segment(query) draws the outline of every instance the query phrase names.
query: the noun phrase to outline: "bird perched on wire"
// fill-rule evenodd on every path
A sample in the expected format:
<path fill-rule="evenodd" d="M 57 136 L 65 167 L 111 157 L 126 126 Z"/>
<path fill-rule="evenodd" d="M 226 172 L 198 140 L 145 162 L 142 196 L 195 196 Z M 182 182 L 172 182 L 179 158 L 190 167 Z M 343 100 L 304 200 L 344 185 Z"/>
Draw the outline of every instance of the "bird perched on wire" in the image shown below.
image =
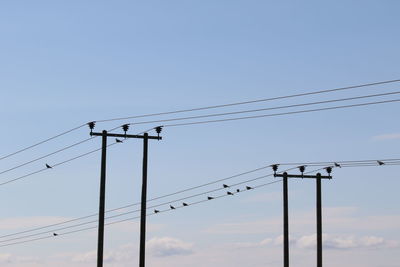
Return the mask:
<path fill-rule="evenodd" d="M 254 189 L 252 187 L 248 186 L 246 186 L 246 190 L 249 190 Z"/>
<path fill-rule="evenodd" d="M 117 138 L 115 138 L 116 143 L 123 143 L 123 141 Z"/>
<path fill-rule="evenodd" d="M 184 202 L 181 204 L 184 206 L 188 206 L 188 204 Z"/>
<path fill-rule="evenodd" d="M 229 186 L 225 184 L 223 184 L 224 189 L 225 188 L 228 188 Z"/>
<path fill-rule="evenodd" d="M 215 198 L 208 196 L 208 198 L 207 196 L 208 200 L 211 200 Z"/>
<path fill-rule="evenodd" d="M 159 213 L 159 210 L 156 210 L 155 208 L 154 213 Z"/>
<path fill-rule="evenodd" d="M 52 167 L 46 163 L 46 165 L 45 163 L 46 168 L 51 169 Z"/>
<path fill-rule="evenodd" d="M 170 209 L 175 209 L 175 207 L 171 205 L 170 204 Z"/>
<path fill-rule="evenodd" d="M 341 168 L 341 165 L 335 162 L 334 161 L 334 166 L 337 167 Z"/>
<path fill-rule="evenodd" d="M 232 192 L 228 191 L 227 190 L 227 195 L 234 195 Z"/>
<path fill-rule="evenodd" d="M 58 234 L 57 233 L 53 233 L 53 236 L 58 236 Z"/>
<path fill-rule="evenodd" d="M 384 165 L 385 163 L 381 161 L 378 160 L 377 163 L 380 165 Z"/>

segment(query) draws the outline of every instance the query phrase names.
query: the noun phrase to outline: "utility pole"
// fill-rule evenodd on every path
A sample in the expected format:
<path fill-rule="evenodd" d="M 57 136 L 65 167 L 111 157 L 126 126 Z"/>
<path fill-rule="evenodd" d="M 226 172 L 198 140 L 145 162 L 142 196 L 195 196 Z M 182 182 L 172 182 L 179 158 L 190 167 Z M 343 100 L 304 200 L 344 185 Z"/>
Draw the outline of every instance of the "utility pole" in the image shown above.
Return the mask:
<path fill-rule="evenodd" d="M 146 213 L 147 191 L 147 172 L 148 150 L 148 134 L 146 133 L 144 134 L 143 145 L 143 156 L 142 177 L 142 181 L 141 204 L 141 212 L 140 235 L 140 240 L 139 263 L 139 267 L 144 267 L 145 265 L 145 252 L 146 230 Z"/>
<path fill-rule="evenodd" d="M 147 191 L 147 173 L 148 151 L 148 139 L 162 140 L 160 134 L 162 130 L 162 126 L 155 127 L 158 136 L 149 136 L 147 132 L 142 135 L 128 135 L 127 132 L 129 128 L 128 124 L 123 125 L 122 128 L 125 133 L 123 134 L 108 133 L 107 131 L 103 131 L 100 133 L 92 132 L 95 126 L 95 122 L 88 123 L 90 130 L 90 136 L 102 136 L 102 149 L 101 168 L 100 191 L 99 216 L 98 241 L 97 260 L 97 267 L 103 267 L 104 232 L 105 197 L 106 173 L 106 159 L 107 137 L 124 138 L 124 139 L 133 138 L 143 139 L 143 157 L 142 180 L 141 205 L 141 213 L 140 236 L 140 248 L 139 267 L 145 267 L 145 251 L 146 229 L 146 213 Z M 116 140 L 117 142 L 121 142 L 120 140 Z"/>
<path fill-rule="evenodd" d="M 289 243 L 288 210 L 288 187 L 287 183 L 289 178 L 307 178 L 316 179 L 316 214 L 317 236 L 317 267 L 322 267 L 322 214 L 321 179 L 332 179 L 331 174 L 333 168 L 329 167 L 325 168 L 329 176 L 322 176 L 320 172 L 315 175 L 304 175 L 305 166 L 300 166 L 299 169 L 302 174 L 288 174 L 286 171 L 282 174 L 277 174 L 278 165 L 271 165 L 274 172 L 274 177 L 283 177 L 283 187 L 284 219 L 283 239 L 284 247 L 284 267 L 289 267 Z"/>
<path fill-rule="evenodd" d="M 102 149 L 101 164 L 100 191 L 99 208 L 98 221 L 99 219 L 98 236 L 98 244 L 97 265 L 98 267 L 102 267 L 103 265 L 103 259 L 104 237 L 104 227 L 105 205 L 105 197 L 106 175 L 106 159 L 107 137 L 107 131 L 104 130 L 101 135 L 102 137 Z"/>

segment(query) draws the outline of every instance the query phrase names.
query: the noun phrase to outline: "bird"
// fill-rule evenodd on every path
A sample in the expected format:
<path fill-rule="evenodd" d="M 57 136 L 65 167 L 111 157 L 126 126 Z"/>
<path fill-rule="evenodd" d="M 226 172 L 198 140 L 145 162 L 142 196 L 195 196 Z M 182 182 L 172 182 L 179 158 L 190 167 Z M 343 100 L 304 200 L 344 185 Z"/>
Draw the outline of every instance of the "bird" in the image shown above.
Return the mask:
<path fill-rule="evenodd" d="M 229 186 L 225 184 L 223 184 L 224 189 L 225 188 L 228 188 Z"/>
<path fill-rule="evenodd" d="M 171 205 L 170 206 L 171 209 L 175 209 L 175 207 Z"/>
<path fill-rule="evenodd" d="M 183 206 L 188 206 L 188 204 L 184 202 L 183 203 L 182 202 Z"/>
<path fill-rule="evenodd" d="M 117 138 L 115 138 L 116 143 L 123 143 L 123 141 Z"/>
<path fill-rule="evenodd" d="M 154 213 L 158 213 L 160 211 L 155 209 L 154 212 Z"/>
<path fill-rule="evenodd" d="M 57 233 L 53 233 L 53 236 L 58 236 L 58 234 Z"/>
<path fill-rule="evenodd" d="M 240 190 L 241 189 L 236 189 L 236 193 L 237 191 L 239 194 Z"/>
<path fill-rule="evenodd" d="M 227 195 L 234 195 L 232 192 L 228 191 L 227 190 Z"/>
<path fill-rule="evenodd" d="M 254 189 L 252 187 L 248 186 L 246 186 L 246 190 L 249 190 Z"/>
<path fill-rule="evenodd" d="M 208 198 L 207 196 L 208 200 L 211 200 L 215 198 L 208 196 Z"/>
<path fill-rule="evenodd" d="M 49 169 L 53 168 L 52 167 L 46 163 L 45 166 Z"/>
<path fill-rule="evenodd" d="M 334 161 L 334 166 L 337 167 L 341 168 L 341 165 L 335 162 Z"/>
<path fill-rule="evenodd" d="M 378 160 L 377 163 L 380 165 L 384 165 L 385 163 L 381 161 Z"/>

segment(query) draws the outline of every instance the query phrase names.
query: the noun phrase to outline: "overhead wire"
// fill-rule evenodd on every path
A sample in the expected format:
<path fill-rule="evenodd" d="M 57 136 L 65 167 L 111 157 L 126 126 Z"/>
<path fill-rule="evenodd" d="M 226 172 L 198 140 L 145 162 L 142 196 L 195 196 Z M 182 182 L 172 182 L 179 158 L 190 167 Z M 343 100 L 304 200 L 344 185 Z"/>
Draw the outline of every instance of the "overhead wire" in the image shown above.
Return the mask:
<path fill-rule="evenodd" d="M 92 122 L 106 122 L 113 121 L 147 117 L 181 113 L 212 109 L 233 106 L 249 104 L 270 101 L 297 97 L 327 93 L 347 90 L 365 87 L 395 83 L 400 82 L 400 79 L 395 79 L 391 80 L 380 81 L 371 83 L 366 83 L 357 85 L 342 87 L 332 89 L 322 90 L 304 93 L 295 94 L 268 98 L 258 99 L 247 101 L 238 102 L 201 107 L 188 109 L 184 109 L 172 111 L 156 113 L 152 113 L 139 115 L 108 119 L 98 120 Z M 28 150 L 50 141 L 67 134 L 79 129 L 87 125 L 86 123 L 73 128 L 55 135 L 49 138 L 43 140 L 34 144 L 18 150 L 0 157 L 0 161 L 10 157 Z"/>
<path fill-rule="evenodd" d="M 86 126 L 86 124 L 83 124 L 76 127 L 70 129 L 61 133 L 51 137 L 43 140 L 34 144 L 21 149 L 3 156 L 1 158 L 0 156 L 0 160 L 3 160 L 10 157 L 25 151 L 38 146 L 45 143 L 50 141 L 67 134 Z"/>
<path fill-rule="evenodd" d="M 146 202 L 150 202 L 159 199 L 178 194 L 202 187 L 238 177 L 247 174 L 267 168 L 273 165 L 268 165 L 263 167 L 224 178 L 200 185 L 192 187 L 172 193 L 150 199 Z M 215 189 L 172 200 L 146 207 L 147 209 L 151 209 L 200 196 L 223 190 L 228 190 L 224 187 L 220 187 Z M 97 220 L 81 223 L 37 233 L 0 241 L 2 243 L 31 237 L 49 233 L 77 227 L 97 222 Z M 86 216 L 58 223 L 10 234 L 1 236 L 0 239 L 3 238 L 22 234 L 56 226 L 92 217 L 98 215 L 98 213 Z M 229 185 L 230 188 L 256 181 L 257 180 L 273 176 L 275 174 L 270 174 L 264 175 Z M 138 212 L 140 211 L 140 209 L 126 212 L 115 215 L 106 217 L 106 220 Z M 325 167 L 320 168 L 305 172 L 305 174 L 314 172 L 326 169 L 326 167 L 335 167 L 332 162 L 326 162 Z M 106 211 L 107 212 L 119 210 L 138 205 L 141 203 L 132 204 Z M 343 165 L 343 167 L 353 167 L 378 166 L 376 165 Z M 308 163 L 306 164 L 302 163 L 291 164 L 293 165 L 312 166 L 318 166 Z M 298 166 L 290 168 L 279 172 L 283 172 L 298 168 Z M 400 161 L 390 164 L 391 165 L 400 165 Z M 364 161 L 350 161 L 353 162 L 362 162 Z M 280 181 L 276 181 L 268 184 L 271 184 Z M 384 165 L 389 165 L 387 161 Z M 276 165 L 286 165 L 284 163 Z M 371 160 L 365 160 L 364 162 L 367 162 Z M 176 206 L 177 209 L 180 206 Z"/>
<path fill-rule="evenodd" d="M 379 161 L 384 162 L 384 165 L 400 165 L 400 159 L 379 159 L 377 160 L 361 160 L 343 161 L 309 162 L 285 163 L 278 163 L 275 165 L 294 165 L 301 166 L 299 165 L 308 166 L 329 166 L 336 167 L 334 163 L 340 164 L 340 167 L 346 168 L 347 167 L 361 167 L 376 166 L 380 164 L 376 163 Z M 186 192 L 196 189 L 228 180 L 241 176 L 265 169 L 275 164 L 270 164 L 248 171 L 237 174 L 196 186 L 181 190 L 175 192 L 160 196 L 149 199 L 147 202 L 149 202 L 164 198 Z M 68 223 L 93 217 L 98 215 L 98 212 L 93 214 L 84 216 L 48 225 L 14 233 L 1 236 L 0 235 L 0 239 L 21 234 L 35 231 Z M 131 207 L 140 205 L 140 202 L 139 202 L 108 210 L 104 213 L 107 213 L 124 209 Z M 243 183 L 249 182 L 248 180 Z"/>
<path fill-rule="evenodd" d="M 54 238 L 54 236 L 44 236 L 46 237 L 41 237 L 33 239 L 31 239 L 23 241 L 19 241 L 2 245 L 0 245 L 0 247 L 4 247 L 31 242 L 45 239 L 50 238 Z M 85 228 L 71 231 L 70 232 L 58 233 L 57 236 L 61 236 L 78 232 L 80 232 L 97 228 L 97 226 L 93 226 Z M 128 218 L 120 220 L 107 223 L 105 223 L 105 226 L 112 225 L 118 223 L 134 220 L 140 218 L 140 216 L 136 216 L 134 217 Z M 256 188 L 273 184 L 280 182 L 282 180 L 276 180 L 278 181 L 274 181 L 267 183 L 263 184 L 259 186 L 253 186 L 251 190 L 252 190 Z M 208 199 L 204 199 L 206 200 L 201 200 L 193 202 L 192 202 L 187 206 L 192 206 L 198 204 L 211 201 Z M 168 209 L 164 210 L 160 210 L 158 213 L 154 213 L 146 214 L 146 217 L 173 210 L 174 209 Z M 225 194 L 224 194 L 219 196 L 214 196 L 213 199 L 218 199 L 229 195 Z M 251 189 L 245 189 L 247 190 L 238 191 L 237 190 L 235 194 L 250 190 Z M 178 206 L 174 208 L 177 209 L 185 207 L 183 206 Z M 46 232 L 47 233 L 55 232 L 57 230 L 54 230 Z M 72 227 L 64 227 L 63 230 L 71 228 Z M 34 234 L 29 236 L 29 237 L 36 236 L 36 234 Z M 81 226 L 88 223 L 83 223 L 78 226 Z M 12 240 L 16 240 L 20 238 L 15 238 Z M 94 221 L 92 222 L 96 222 L 98 221 Z M 115 217 L 118 216 L 117 214 Z"/>
<path fill-rule="evenodd" d="M 236 102 L 225 104 L 214 105 L 202 107 L 186 109 L 164 112 L 147 114 L 131 116 L 115 118 L 98 120 L 95 122 L 106 122 L 139 118 L 154 116 L 166 115 L 197 111 L 234 106 L 241 105 L 250 104 L 277 100 L 304 96 L 320 94 L 341 91 L 359 88 L 387 84 L 400 82 L 400 79 L 395 79 L 393 80 L 389 80 L 370 83 L 361 84 L 357 85 L 342 87 L 332 89 L 322 90 L 304 93 L 300 93 L 296 94 L 282 96 L 258 99 L 248 101 Z"/>
<path fill-rule="evenodd" d="M 277 183 L 282 182 L 282 179 L 270 182 L 259 185 L 253 186 L 249 189 L 235 191 L 235 195 L 247 191 L 252 190 Z M 54 236 L 46 236 L 43 237 L 22 241 L 15 242 L 2 245 L 0 247 L 4 247 L 9 246 L 31 242 L 50 238 L 54 238 Z M 71 231 L 62 233 L 58 233 L 57 236 L 61 236 L 74 233 L 85 231 L 98 228 L 96 226 L 93 226 L 85 228 Z M 105 223 L 106 226 L 124 222 L 134 220 L 140 218 L 140 216 L 136 216 L 134 217 L 128 218 L 116 221 Z M 170 209 L 161 210 L 155 213 L 146 214 L 146 217 L 155 215 L 157 214 L 166 212 L 185 207 L 186 206 L 177 206 L 173 209 L 169 208 Z M 191 206 L 210 201 L 211 199 L 198 200 L 200 201 L 191 202 L 189 206 Z M 223 194 L 224 195 L 214 196 L 211 200 L 213 200 L 229 196 L 231 195 Z M 158 206 L 164 205 L 178 201 L 180 201 L 183 199 L 178 199 L 180 200 L 171 201 L 157 205 Z M 320 168 L 318 169 L 306 172 L 307 173 L 316 172 L 325 168 Z M 244 182 L 238 183 L 230 186 L 234 186 L 245 183 L 249 183 L 246 181 Z M 63 228 L 57 231 L 68 229 L 72 227 L 65 227 Z M 44 233 L 50 233 L 58 230 L 51 230 Z M 9 241 L 16 240 L 21 238 L 16 238 L 8 240 Z M 218 191 L 226 189 L 227 188 L 219 188 Z M 24 238 L 28 238 L 37 235 L 31 235 Z M 210 192 L 204 192 L 202 195 L 208 194 Z M 83 223 L 78 226 L 81 226 L 89 223 Z M 288 171 L 294 168 L 291 168 L 283 171 Z M 155 206 L 147 208 L 152 208 L 157 207 Z M 120 215 L 115 215 L 114 218 Z M 272 176 L 273 174 L 267 175 Z M 215 189 L 211 191 L 216 191 Z M 96 220 L 92 222 L 97 222 Z M 43 232 L 39 234 L 44 234 Z M 5 240 L 1 242 L 6 242 Z"/>
<path fill-rule="evenodd" d="M 378 94 L 366 95 L 359 96 L 347 98 L 336 99 L 307 103 L 289 105 L 258 109 L 240 111 L 194 116 L 159 120 L 145 121 L 141 122 L 129 123 L 127 124 L 134 125 L 154 123 L 174 121 L 194 119 L 229 115 L 263 111 L 270 110 L 281 109 L 304 106 L 313 105 L 336 102 L 347 101 L 351 100 L 375 97 L 391 95 L 400 93 L 400 91 L 396 91 L 394 92 L 390 92 Z M 244 117 L 234 118 L 229 118 L 225 119 L 208 121 L 192 122 L 180 124 L 174 124 L 164 125 L 164 127 L 169 127 L 216 122 L 238 120 L 256 118 L 278 116 L 294 114 L 299 113 L 312 112 L 333 109 L 342 108 L 346 108 L 365 105 L 386 103 L 400 100 L 389 100 L 385 101 L 366 103 L 343 106 L 331 107 L 311 110 L 307 110 L 270 114 L 260 115 Z M 84 143 L 90 141 L 97 136 L 92 136 L 92 137 L 85 139 L 71 145 L 62 148 L 47 154 L 34 159 L 15 166 L 6 170 L 0 171 L 0 175 L 22 167 L 66 150 Z M 112 131 L 121 127 L 117 126 L 107 131 Z M 150 131 L 155 128 L 151 128 L 138 134 Z"/>
<path fill-rule="evenodd" d="M 164 198 L 176 195 L 196 189 L 214 184 L 235 178 L 248 174 L 256 172 L 270 167 L 270 165 L 262 167 L 230 176 L 192 187 L 177 191 L 167 194 L 149 199 L 147 202 L 150 202 Z M 84 216 L 78 218 L 72 219 L 57 223 L 28 230 L 23 231 L 16 233 L 0 236 L 0 239 L 3 238 L 12 236 L 25 233 L 31 232 L 47 228 L 64 224 L 84 219 L 90 218 L 98 215 L 98 212 L 93 214 Z M 140 202 L 135 203 L 116 208 L 108 210 L 105 213 L 111 212 L 124 209 L 131 207 L 140 205 Z M 250 181 L 260 179 L 271 175 L 270 174 L 266 176 L 265 175 L 254 178 Z M 202 194 L 210 193 L 211 192 L 206 192 Z M 197 194 L 193 196 L 198 196 Z M 148 207 L 152 208 L 153 206 Z M 175 200 L 178 201 L 180 200 Z"/>
<path fill-rule="evenodd" d="M 52 165 L 53 168 L 64 164 L 75 160 L 94 153 L 102 149 L 103 148 L 98 148 L 96 149 L 95 149 L 85 153 L 79 155 L 68 159 L 57 163 Z M 48 170 L 49 168 L 46 168 L 48 167 L 42 169 L 14 178 L 0 183 L 0 187 L 1 186 L 20 180 L 38 173 Z M 113 142 L 115 143 L 108 144 L 107 147 L 117 144 L 117 142 Z"/>
<path fill-rule="evenodd" d="M 11 168 L 1 171 L 0 170 L 0 175 L 11 171 L 27 165 L 37 161 L 48 157 L 66 150 L 84 143 L 89 141 L 96 137 L 91 137 L 89 138 L 88 138 L 70 145 L 62 148 L 55 151 L 39 157 L 29 161 L 23 163 L 15 166 Z"/>
<path fill-rule="evenodd" d="M 68 159 L 54 164 L 52 164 L 52 168 L 56 167 L 75 160 L 86 156 L 94 153 L 95 152 L 99 151 L 103 148 L 98 148 L 87 152 Z M 44 172 L 45 171 L 50 169 L 46 167 L 35 171 L 31 172 L 27 174 L 8 180 L 4 182 L 0 182 L 0 186 L 1 186 L 20 180 L 38 173 Z M 69 148 L 84 142 L 91 140 L 97 136 L 92 137 L 82 141 L 74 144 L 68 147 Z M 114 145 L 118 143 L 119 142 L 113 142 L 115 143 L 108 144 L 107 147 L 113 146 Z M 119 126 L 109 130 L 111 131 L 116 129 L 120 127 Z M 139 135 L 144 133 L 145 132 L 140 132 Z M 68 148 L 65 148 L 61 150 L 64 150 Z M 51 154 L 55 154 L 54 152 Z"/>
<path fill-rule="evenodd" d="M 317 112 L 322 111 L 348 108 L 364 106 L 382 104 L 388 103 L 399 102 L 400 100 L 400 99 L 394 99 L 392 100 L 380 101 L 363 103 L 357 104 L 346 105 L 330 107 L 314 109 L 288 112 L 259 115 L 258 115 L 242 117 L 230 118 L 214 120 L 199 121 L 183 123 L 171 124 L 166 124 L 161 126 L 164 127 L 171 127 L 184 126 L 200 124 L 214 123 L 230 121 L 235 121 L 240 120 L 260 118 L 267 117 L 273 117 L 278 116 L 298 114 L 302 113 Z"/>
<path fill-rule="evenodd" d="M 258 112 L 270 110 L 283 109 L 290 108 L 307 106 L 324 104 L 338 102 L 354 100 L 391 95 L 400 94 L 400 91 L 396 91 L 394 92 L 390 92 L 378 94 L 365 95 L 354 97 L 343 98 L 335 99 L 320 101 L 306 103 L 287 105 L 274 107 L 254 109 L 248 110 L 229 112 L 219 113 L 213 114 L 209 114 L 194 116 L 176 118 L 168 119 L 164 119 L 138 122 L 128 123 L 126 124 L 133 125 L 137 125 L 155 123 L 174 121 L 194 119 L 213 117 L 232 115 L 248 113 Z"/>

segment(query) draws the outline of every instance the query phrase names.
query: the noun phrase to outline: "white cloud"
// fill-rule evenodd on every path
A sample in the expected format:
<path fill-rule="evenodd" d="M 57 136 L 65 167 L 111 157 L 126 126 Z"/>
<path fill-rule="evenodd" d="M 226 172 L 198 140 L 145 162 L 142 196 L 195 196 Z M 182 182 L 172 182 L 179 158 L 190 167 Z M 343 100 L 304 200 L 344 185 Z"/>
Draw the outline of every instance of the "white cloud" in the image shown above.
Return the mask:
<path fill-rule="evenodd" d="M 4 254 L 0 254 L 0 264 L 4 265 L 5 264 L 9 264 L 15 266 L 16 263 L 18 266 L 22 264 L 39 264 L 43 262 L 37 258 L 33 257 L 26 257 L 18 256 L 8 253 Z"/>
<path fill-rule="evenodd" d="M 10 254 L 0 254 L 0 263 L 10 263 L 12 259 L 12 255 Z"/>
<path fill-rule="evenodd" d="M 323 245 L 325 249 L 345 249 L 368 248 L 393 248 L 399 246 L 399 242 L 394 240 L 385 240 L 384 238 L 375 236 L 365 236 L 359 237 L 352 235 L 341 235 L 323 234 Z M 251 242 L 235 243 L 233 247 L 242 248 L 252 248 L 266 246 L 272 246 L 281 247 L 283 243 L 283 236 L 281 235 L 275 238 L 267 238 L 259 242 Z M 289 236 L 290 245 L 302 249 L 315 249 L 316 245 L 316 233 L 311 235 L 306 235 L 298 237 Z"/>
<path fill-rule="evenodd" d="M 146 242 L 146 251 L 150 254 L 155 257 L 164 257 L 178 255 L 186 255 L 194 253 L 192 249 L 193 245 L 174 238 L 168 237 L 163 237 L 159 238 L 155 237 Z M 136 245 L 129 243 L 112 250 L 110 250 L 104 253 L 104 262 L 111 263 L 120 264 L 128 262 L 133 262 L 137 255 L 131 252 L 138 251 L 138 247 Z M 77 263 L 94 263 L 97 259 L 97 251 L 93 250 L 85 253 L 77 254 L 72 257 L 72 262 Z"/>
<path fill-rule="evenodd" d="M 159 238 L 155 237 L 148 241 L 147 244 L 150 253 L 154 256 L 159 257 L 163 257 L 175 255 L 185 255 L 193 253 L 193 249 L 192 251 L 193 246 L 191 243 L 187 243 L 182 241 L 178 239 L 167 237 Z"/>
<path fill-rule="evenodd" d="M 397 241 L 388 241 L 381 237 L 369 236 L 357 237 L 353 235 L 337 235 L 323 234 L 323 246 L 327 249 L 343 249 L 366 248 L 386 248 L 399 246 Z M 302 236 L 295 241 L 295 245 L 301 248 L 316 248 L 316 233 L 315 234 Z"/>
<path fill-rule="evenodd" d="M 394 133 L 390 134 L 384 134 L 376 136 L 375 136 L 371 139 L 379 141 L 389 140 L 400 139 L 400 133 Z"/>
<path fill-rule="evenodd" d="M 328 232 L 342 232 L 346 233 L 353 232 L 360 235 L 360 231 L 368 232 L 389 231 L 396 231 L 400 230 L 400 215 L 361 216 L 357 215 L 357 208 L 353 207 L 329 207 L 323 209 L 323 219 L 324 229 Z M 205 233 L 210 234 L 273 234 L 282 231 L 282 219 L 280 216 L 262 220 L 246 221 L 234 223 L 216 224 L 204 230 Z M 315 210 L 290 214 L 290 229 L 291 233 L 303 233 L 315 229 Z"/>
<path fill-rule="evenodd" d="M 104 253 L 104 259 L 103 257 L 104 262 L 113 263 L 123 262 L 131 260 L 134 256 L 133 257 L 132 251 L 136 251 L 136 247 L 132 244 L 126 244 L 110 251 Z M 96 261 L 97 259 L 97 251 L 93 250 L 85 253 L 75 255 L 72 259 L 73 262 L 84 263 L 91 263 Z"/>

